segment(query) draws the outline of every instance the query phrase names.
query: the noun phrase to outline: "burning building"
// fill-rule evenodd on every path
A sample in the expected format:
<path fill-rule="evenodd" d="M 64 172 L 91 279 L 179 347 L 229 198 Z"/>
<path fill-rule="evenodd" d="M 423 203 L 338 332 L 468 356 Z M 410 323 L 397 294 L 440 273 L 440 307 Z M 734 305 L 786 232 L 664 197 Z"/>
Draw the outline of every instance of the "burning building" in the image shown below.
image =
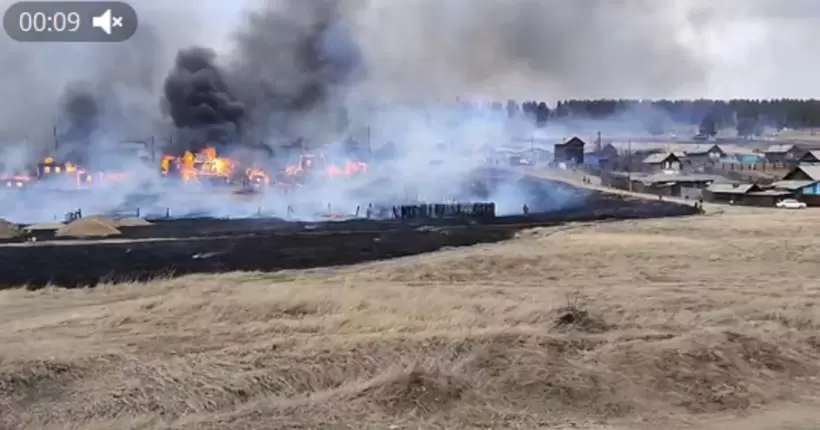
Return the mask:
<path fill-rule="evenodd" d="M 53 157 L 46 157 L 43 161 L 37 164 L 37 172 L 36 179 L 38 183 L 46 183 L 50 182 L 62 185 L 80 188 L 84 188 L 98 185 L 109 184 L 113 182 L 120 182 L 128 179 L 128 174 L 123 172 L 118 172 L 94 171 L 90 169 L 83 168 L 76 164 L 71 162 L 57 162 Z"/>
<path fill-rule="evenodd" d="M 179 179 L 185 182 L 205 182 L 220 185 L 229 185 L 233 184 L 244 185 L 270 185 L 270 178 L 264 169 L 254 166 L 242 167 L 236 159 L 219 156 L 216 148 L 208 146 L 197 152 L 185 151 L 182 156 L 167 155 L 162 158 L 160 168 L 162 177 Z"/>
<path fill-rule="evenodd" d="M 328 161 L 324 154 L 320 153 L 304 153 L 299 156 L 298 161 L 294 164 L 286 166 L 284 173 L 285 181 L 292 182 L 302 183 L 309 180 L 343 178 L 352 177 L 368 172 L 368 164 L 360 161 L 347 160 L 341 164 L 335 164 Z"/>
<path fill-rule="evenodd" d="M 4 175 L 0 177 L 0 183 L 7 188 L 18 189 L 24 188 L 30 184 L 33 180 L 32 176 L 24 175 Z"/>

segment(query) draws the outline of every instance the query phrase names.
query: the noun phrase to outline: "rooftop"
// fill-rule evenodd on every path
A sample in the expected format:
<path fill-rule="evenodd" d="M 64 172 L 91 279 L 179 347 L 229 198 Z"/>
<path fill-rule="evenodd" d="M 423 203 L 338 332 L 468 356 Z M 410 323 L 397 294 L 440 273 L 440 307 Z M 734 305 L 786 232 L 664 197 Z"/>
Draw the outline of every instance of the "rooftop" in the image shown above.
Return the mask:
<path fill-rule="evenodd" d="M 657 153 L 651 154 L 644 159 L 642 163 L 649 164 L 658 164 L 662 163 L 671 157 L 677 158 L 675 154 L 667 152 L 668 153 Z"/>
<path fill-rule="evenodd" d="M 819 181 L 801 180 L 785 180 L 783 181 L 778 181 L 771 184 L 774 188 L 789 190 L 796 190 L 801 189 L 814 184 Z"/>
<path fill-rule="evenodd" d="M 806 155 L 810 155 L 814 158 L 818 160 L 820 160 L 820 150 L 810 150 L 812 151 L 808 151 L 804 156 Z"/>
<path fill-rule="evenodd" d="M 811 179 L 815 181 L 820 181 L 820 165 L 800 165 L 794 168 L 803 172 L 807 176 Z M 792 170 L 793 173 L 796 170 Z"/>
<path fill-rule="evenodd" d="M 788 152 L 796 146 L 792 144 L 776 144 L 768 147 L 765 151 L 767 153 L 784 153 Z"/>
<path fill-rule="evenodd" d="M 755 196 L 770 196 L 781 197 L 790 196 L 791 194 L 790 192 L 781 190 L 776 190 L 770 189 L 766 190 L 750 192 L 746 195 Z"/>
<path fill-rule="evenodd" d="M 717 175 L 697 174 L 669 174 L 663 173 L 651 174 L 639 173 L 619 172 L 611 172 L 610 175 L 618 177 L 631 177 L 632 180 L 639 181 L 646 183 L 665 183 L 688 182 L 725 182 L 726 178 Z"/>
<path fill-rule="evenodd" d="M 707 189 L 708 191 L 713 193 L 728 194 L 745 194 L 753 190 L 757 190 L 757 186 L 754 184 L 721 183 L 712 183 Z"/>

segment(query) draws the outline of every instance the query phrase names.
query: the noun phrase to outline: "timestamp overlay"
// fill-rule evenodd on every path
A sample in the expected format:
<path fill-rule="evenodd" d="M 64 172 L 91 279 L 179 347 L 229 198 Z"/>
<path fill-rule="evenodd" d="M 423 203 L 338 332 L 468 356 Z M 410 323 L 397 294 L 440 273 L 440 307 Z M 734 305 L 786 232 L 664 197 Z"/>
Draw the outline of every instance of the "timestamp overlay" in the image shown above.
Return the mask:
<path fill-rule="evenodd" d="M 123 2 L 91 1 L 23 1 L 12 4 L 6 11 L 3 17 L 3 27 L 8 36 L 17 42 L 120 42 L 129 39 L 137 31 L 138 19 L 136 11 L 129 5 Z"/>

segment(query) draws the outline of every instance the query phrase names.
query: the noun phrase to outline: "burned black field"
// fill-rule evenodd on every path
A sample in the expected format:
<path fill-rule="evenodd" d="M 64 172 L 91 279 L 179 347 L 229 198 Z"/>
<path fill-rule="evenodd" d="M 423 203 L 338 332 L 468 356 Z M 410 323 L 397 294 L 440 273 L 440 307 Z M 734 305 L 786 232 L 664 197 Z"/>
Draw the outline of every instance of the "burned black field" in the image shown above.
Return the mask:
<path fill-rule="evenodd" d="M 477 218 L 454 218 L 398 220 L 375 220 L 361 219 L 331 222 L 297 222 L 274 218 L 230 219 L 177 219 L 153 220 L 152 225 L 123 227 L 116 238 L 89 240 L 59 240 L 42 237 L 36 242 L 8 243 L 0 246 L 0 258 L 4 262 L 0 283 L 3 287 L 55 285 L 69 287 L 94 285 L 101 282 L 136 281 L 195 273 L 216 273 L 236 271 L 269 271 L 343 265 L 431 252 L 447 247 L 467 246 L 506 240 L 524 228 L 611 219 L 630 219 L 689 215 L 696 212 L 692 207 L 671 202 L 632 199 L 584 189 L 583 197 L 574 204 L 559 210 L 543 211 L 534 200 L 530 214 Z"/>

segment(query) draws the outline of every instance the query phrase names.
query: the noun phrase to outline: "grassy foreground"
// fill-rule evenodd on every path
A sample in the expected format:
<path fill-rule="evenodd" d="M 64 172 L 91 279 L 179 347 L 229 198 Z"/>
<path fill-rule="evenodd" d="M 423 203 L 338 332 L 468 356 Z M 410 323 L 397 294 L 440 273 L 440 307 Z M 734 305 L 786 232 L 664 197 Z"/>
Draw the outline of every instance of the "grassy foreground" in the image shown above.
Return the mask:
<path fill-rule="evenodd" d="M 270 274 L 238 274 L 187 277 L 144 285 L 115 285 L 86 290 L 3 291 L 0 300 L 0 428 L 55 429 L 184 429 L 349 428 L 365 429 L 552 428 L 611 429 L 641 428 L 768 429 L 811 429 L 820 424 L 820 385 L 815 377 L 820 374 L 820 245 L 815 237 L 820 212 L 739 209 L 734 212 L 689 218 L 572 225 L 524 232 L 511 241 L 351 267 Z"/>

